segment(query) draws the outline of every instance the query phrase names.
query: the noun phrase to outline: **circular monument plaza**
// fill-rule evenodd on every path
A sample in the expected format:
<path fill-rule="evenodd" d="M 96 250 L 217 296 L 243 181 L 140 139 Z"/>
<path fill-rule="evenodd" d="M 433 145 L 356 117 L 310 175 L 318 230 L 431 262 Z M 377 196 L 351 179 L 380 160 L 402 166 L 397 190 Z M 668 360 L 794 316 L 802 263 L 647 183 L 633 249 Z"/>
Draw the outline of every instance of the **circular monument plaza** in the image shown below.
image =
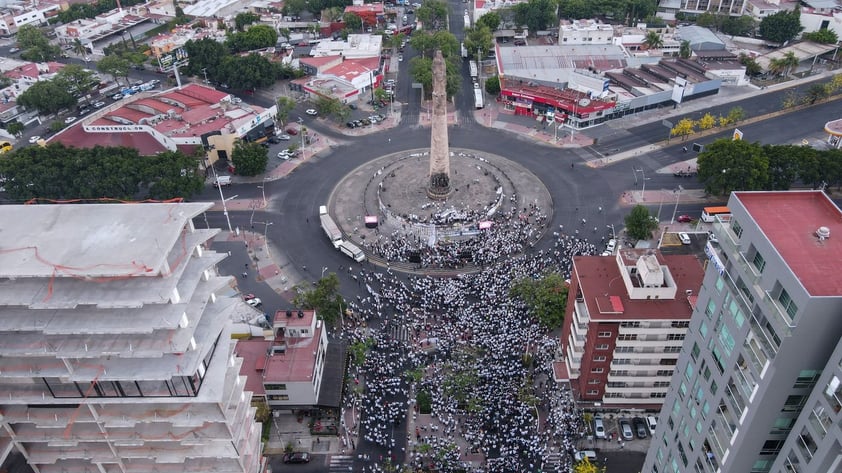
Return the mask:
<path fill-rule="evenodd" d="M 329 211 L 348 239 L 364 250 L 369 258 L 376 263 L 389 263 L 395 269 L 451 269 L 472 270 L 526 250 L 541 238 L 552 218 L 552 201 L 549 193 L 539 178 L 522 166 L 502 156 L 467 149 L 449 148 L 449 189 L 446 196 L 430 195 L 431 178 L 430 149 L 415 149 L 378 157 L 357 168 L 343 178 L 334 188 L 328 205 Z"/>

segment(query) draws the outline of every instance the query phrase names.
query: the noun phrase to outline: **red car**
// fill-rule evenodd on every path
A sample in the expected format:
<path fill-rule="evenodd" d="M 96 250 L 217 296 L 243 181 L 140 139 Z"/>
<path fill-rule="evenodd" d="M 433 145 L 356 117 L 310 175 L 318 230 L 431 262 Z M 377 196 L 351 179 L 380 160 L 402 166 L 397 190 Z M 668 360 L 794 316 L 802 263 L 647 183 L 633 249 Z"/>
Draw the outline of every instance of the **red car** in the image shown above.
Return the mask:
<path fill-rule="evenodd" d="M 688 215 L 680 215 L 677 219 L 678 222 L 683 223 L 688 223 L 693 221 L 692 217 Z"/>
<path fill-rule="evenodd" d="M 298 130 L 294 128 L 288 128 L 286 131 L 287 134 L 292 135 L 294 136 L 298 134 Z"/>

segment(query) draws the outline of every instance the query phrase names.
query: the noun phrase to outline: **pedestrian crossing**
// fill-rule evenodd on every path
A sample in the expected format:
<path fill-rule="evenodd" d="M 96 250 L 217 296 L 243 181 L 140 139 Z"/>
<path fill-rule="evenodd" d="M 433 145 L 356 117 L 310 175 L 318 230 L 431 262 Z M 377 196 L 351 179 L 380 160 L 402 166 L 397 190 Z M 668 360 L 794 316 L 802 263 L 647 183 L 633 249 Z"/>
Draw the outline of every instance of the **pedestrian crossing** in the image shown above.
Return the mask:
<path fill-rule="evenodd" d="M 405 342 L 410 341 L 410 336 L 409 331 L 406 326 L 393 324 L 389 328 L 389 339 Z"/>
<path fill-rule="evenodd" d="M 354 457 L 351 455 L 334 455 L 330 457 L 329 469 L 329 473 L 351 472 L 353 471 L 353 467 Z"/>
<path fill-rule="evenodd" d="M 544 461 L 544 467 L 542 471 L 549 473 L 563 472 L 562 462 L 562 458 L 561 454 L 557 453 L 550 453 L 545 456 Z"/>

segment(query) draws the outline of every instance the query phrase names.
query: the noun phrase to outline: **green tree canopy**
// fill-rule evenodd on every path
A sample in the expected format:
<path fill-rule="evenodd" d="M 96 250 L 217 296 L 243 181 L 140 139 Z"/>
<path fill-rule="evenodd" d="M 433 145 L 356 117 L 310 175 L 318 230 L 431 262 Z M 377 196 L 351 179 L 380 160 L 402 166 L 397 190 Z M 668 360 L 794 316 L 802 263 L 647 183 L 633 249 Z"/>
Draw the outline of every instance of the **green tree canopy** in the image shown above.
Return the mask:
<path fill-rule="evenodd" d="M 684 40 L 680 44 L 679 55 L 681 58 L 688 59 L 691 57 L 692 53 L 692 49 L 689 41 Z"/>
<path fill-rule="evenodd" d="M 499 26 L 501 22 L 501 18 L 498 12 L 494 11 L 490 11 L 482 15 L 476 22 L 476 27 L 480 27 L 484 26 L 488 28 L 492 32 L 496 30 Z"/>
<path fill-rule="evenodd" d="M 358 15 L 354 13 L 348 12 L 343 15 L 343 22 L 345 25 L 345 29 L 351 32 L 361 32 L 363 24 L 362 18 Z"/>
<path fill-rule="evenodd" d="M 119 84 L 118 78 L 127 78 L 131 65 L 128 60 L 115 54 L 104 56 L 100 61 L 97 62 L 97 70 L 102 73 L 109 75 Z"/>
<path fill-rule="evenodd" d="M 216 77 L 219 81 L 229 84 L 232 88 L 253 90 L 260 87 L 266 87 L 273 84 L 277 80 L 278 74 L 278 67 L 267 59 L 259 54 L 253 53 L 246 56 L 229 55 L 225 57 L 217 72 Z"/>
<path fill-rule="evenodd" d="M 414 81 L 423 84 L 425 95 L 430 96 L 432 92 L 432 59 L 425 57 L 420 57 L 416 56 L 410 62 L 410 74 Z M 446 73 L 446 92 L 448 97 L 452 97 L 460 90 L 461 84 L 461 62 L 455 57 L 450 57 L 445 59 Z"/>
<path fill-rule="evenodd" d="M 643 44 L 649 49 L 657 49 L 663 47 L 664 42 L 660 34 L 656 31 L 649 30 L 644 39 Z"/>
<path fill-rule="evenodd" d="M 636 205 L 624 219 L 627 234 L 633 239 L 644 240 L 651 238 L 653 232 L 659 225 L 653 216 L 651 216 L 648 209 L 642 205 Z"/>
<path fill-rule="evenodd" d="M 288 119 L 289 115 L 296 107 L 297 103 L 294 99 L 284 96 L 279 96 L 276 102 L 278 113 L 277 111 L 276 117 L 278 121 L 282 124 L 286 123 Z"/>
<path fill-rule="evenodd" d="M 58 82 L 50 80 L 51 81 L 38 81 L 17 97 L 17 103 L 29 109 L 34 109 L 43 115 L 53 114 L 62 109 L 69 108 L 76 104 L 76 100 L 67 89 L 61 86 Z"/>
<path fill-rule="evenodd" d="M 716 195 L 727 195 L 733 190 L 765 190 L 769 180 L 769 159 L 759 144 L 740 140 L 720 139 L 707 146 L 703 152 L 698 155 L 698 178 L 704 184 L 706 192 Z"/>
<path fill-rule="evenodd" d="M 437 22 L 441 23 L 446 20 L 448 12 L 447 3 L 440 0 L 423 0 L 421 7 L 416 8 L 415 13 L 416 17 L 425 25 L 425 29 L 433 29 L 433 25 Z"/>
<path fill-rule="evenodd" d="M 246 176 L 254 176 L 264 172 L 268 163 L 267 149 L 258 143 L 239 141 L 235 145 L 232 154 L 232 161 L 238 174 Z"/>
<path fill-rule="evenodd" d="M 560 327 L 564 318 L 564 314 L 567 303 L 568 287 L 562 275 L 558 273 L 546 273 L 537 279 L 523 278 L 515 281 L 510 289 L 510 296 L 520 298 L 534 314 L 541 325 L 550 330 Z"/>
<path fill-rule="evenodd" d="M 423 31 L 417 31 L 412 36 L 410 40 L 410 44 L 414 50 L 421 52 L 421 57 L 432 58 L 437 49 L 442 51 L 442 55 L 446 58 L 460 55 L 460 44 L 457 38 L 452 34 L 446 31 L 437 31 L 433 32 Z"/>
<path fill-rule="evenodd" d="M 750 76 L 755 76 L 760 74 L 763 72 L 762 67 L 754 58 L 744 53 L 740 53 L 739 62 L 746 67 L 746 73 Z"/>
<path fill-rule="evenodd" d="M 61 87 L 65 88 L 74 98 L 86 97 L 98 84 L 98 80 L 94 76 L 93 72 L 78 64 L 67 64 L 58 72 L 53 80 Z"/>
<path fill-rule="evenodd" d="M 828 29 L 822 29 L 817 31 L 805 33 L 802 35 L 802 39 L 822 44 L 836 44 L 839 40 L 838 36 L 835 31 Z"/>
<path fill-rule="evenodd" d="M 487 93 L 493 96 L 499 95 L 501 91 L 500 81 L 499 80 L 499 76 L 495 75 L 486 79 L 485 84 L 485 89 Z"/>
<path fill-rule="evenodd" d="M 268 25 L 259 24 L 252 26 L 246 30 L 241 32 L 237 32 L 229 36 L 226 42 L 226 44 L 232 53 L 250 51 L 271 47 L 276 45 L 278 37 L 277 31 L 272 27 Z"/>
<path fill-rule="evenodd" d="M 749 34 L 753 32 L 756 26 L 754 18 L 749 15 L 743 15 L 738 17 L 725 16 L 720 28 L 723 33 L 730 35 L 741 36 Z"/>
<path fill-rule="evenodd" d="M 260 20 L 260 16 L 258 14 L 251 12 L 241 12 L 236 15 L 234 19 L 235 25 L 236 30 L 240 32 L 244 31 L 245 26 L 256 23 Z"/>
<path fill-rule="evenodd" d="M 0 173 L 8 179 L 4 185 L 11 200 L 24 201 L 34 198 L 55 199 L 97 199 L 104 198 L 138 200 L 147 198 L 168 199 L 179 197 L 187 198 L 202 188 L 204 181 L 198 170 L 198 159 L 175 152 L 167 152 L 152 156 L 140 156 L 136 149 L 120 147 L 69 148 L 57 143 L 44 147 L 36 146 L 24 147 L 9 154 L 0 161 Z"/>
<path fill-rule="evenodd" d="M 19 46 L 22 51 L 21 56 L 23 59 L 35 62 L 45 62 L 50 61 L 58 57 L 61 51 L 59 47 L 54 45 L 50 44 L 49 39 L 38 27 L 30 24 L 19 27 L 16 37 Z"/>
<path fill-rule="evenodd" d="M 796 9 L 791 11 L 782 11 L 768 16 L 762 19 L 759 26 L 759 33 L 764 39 L 773 43 L 782 44 L 794 39 L 803 29 L 800 22 L 800 11 Z"/>
<path fill-rule="evenodd" d="M 203 69 L 205 69 L 209 80 L 218 80 L 219 68 L 224 59 L 229 55 L 225 45 L 211 38 L 203 38 L 197 41 L 191 40 L 187 41 L 184 47 L 190 59 L 188 64 L 183 71 L 188 75 L 199 76 L 204 74 Z"/>
<path fill-rule="evenodd" d="M 336 273 L 331 273 L 317 281 L 313 289 L 304 291 L 299 291 L 293 299 L 293 303 L 297 306 L 306 309 L 315 309 L 318 317 L 331 325 L 339 318 L 340 311 L 347 307 L 347 305 L 339 292 L 339 280 Z"/>
<path fill-rule="evenodd" d="M 514 16 L 514 20 L 517 25 L 526 26 L 533 32 L 547 29 L 549 25 L 553 25 L 557 22 L 556 9 L 557 9 L 555 0 L 529 0 L 527 3 L 516 3 L 512 9 Z"/>
<path fill-rule="evenodd" d="M 493 47 L 494 42 L 491 30 L 487 26 L 479 25 L 474 28 L 466 28 L 465 31 L 464 44 L 470 56 L 476 59 L 483 59 Z"/>

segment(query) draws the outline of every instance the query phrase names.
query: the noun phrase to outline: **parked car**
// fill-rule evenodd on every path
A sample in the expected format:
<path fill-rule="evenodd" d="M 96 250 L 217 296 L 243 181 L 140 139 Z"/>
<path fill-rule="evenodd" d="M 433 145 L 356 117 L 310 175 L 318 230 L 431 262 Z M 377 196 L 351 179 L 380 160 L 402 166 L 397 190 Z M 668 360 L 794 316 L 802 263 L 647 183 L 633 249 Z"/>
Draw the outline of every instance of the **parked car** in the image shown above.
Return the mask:
<path fill-rule="evenodd" d="M 356 123 L 352 121 L 350 121 L 346 123 L 346 126 L 351 129 L 356 128 Z"/>
<path fill-rule="evenodd" d="M 116 93 L 118 94 L 114 94 L 111 98 L 116 101 L 116 100 L 120 100 L 125 97 L 124 96 L 122 93 Z"/>
<path fill-rule="evenodd" d="M 638 438 L 643 439 L 647 438 L 647 431 L 645 423 L 643 419 L 639 417 L 635 417 L 632 421 L 633 428 Z"/>
<path fill-rule="evenodd" d="M 656 417 L 652 416 L 648 416 L 646 419 L 646 422 L 651 435 L 654 435 L 657 425 L 657 421 Z"/>
<path fill-rule="evenodd" d="M 688 223 L 692 221 L 694 219 L 689 215 L 680 215 L 677 219 L 678 222 L 683 223 Z"/>
<path fill-rule="evenodd" d="M 305 112 L 307 115 L 314 116 L 318 115 L 318 112 L 314 109 L 307 109 Z"/>
<path fill-rule="evenodd" d="M 244 300 L 250 300 L 256 298 L 256 297 L 254 294 L 250 293 L 248 294 L 243 295 Z"/>
<path fill-rule="evenodd" d="M 631 425 L 626 417 L 619 420 L 619 428 L 621 437 L 625 440 L 632 440 L 634 437 Z"/>
<path fill-rule="evenodd" d="M 594 416 L 594 434 L 597 439 L 606 439 L 606 433 L 603 420 L 601 415 L 598 414 Z"/>
<path fill-rule="evenodd" d="M 226 187 L 231 185 L 231 176 L 227 176 L 223 175 L 224 176 L 218 176 L 218 178 L 213 182 L 214 187 L 219 187 L 221 186 Z"/>
<path fill-rule="evenodd" d="M 583 451 L 577 451 L 574 453 L 574 457 L 577 462 L 581 461 L 586 457 L 592 464 L 597 460 L 597 455 L 595 451 L 591 450 L 585 450 Z"/>
<path fill-rule="evenodd" d="M 606 247 L 606 251 L 612 254 L 615 251 L 617 242 L 616 239 L 610 239 Z"/>
<path fill-rule="evenodd" d="M 290 128 L 286 129 L 286 134 L 291 135 L 293 136 L 298 135 L 298 130 L 294 128 Z"/>
<path fill-rule="evenodd" d="M 291 140 L 291 136 L 287 134 L 280 134 L 276 135 L 276 138 L 281 141 L 287 141 Z"/>
<path fill-rule="evenodd" d="M 106 103 L 102 101 L 98 101 L 93 104 L 93 107 L 98 108 L 100 108 L 106 105 Z"/>
<path fill-rule="evenodd" d="M 683 232 L 679 232 L 681 233 L 678 233 L 678 237 L 682 244 L 685 245 L 689 245 L 691 244 L 691 240 L 688 234 Z"/>
<path fill-rule="evenodd" d="M 260 298 L 255 297 L 250 299 L 246 300 L 246 303 L 251 306 L 256 308 L 262 306 L 262 302 Z"/>
<path fill-rule="evenodd" d="M 20 49 L 16 47 L 13 47 L 9 49 L 9 53 L 12 54 L 16 53 L 20 51 Z"/>
<path fill-rule="evenodd" d="M 283 463 L 289 463 L 287 464 L 298 463 L 309 463 L 310 459 L 310 454 L 305 452 L 295 452 L 293 453 L 288 453 L 283 456 Z"/>
<path fill-rule="evenodd" d="M 38 142 L 41 138 L 41 136 L 37 135 L 33 135 L 35 136 L 30 137 L 28 141 L 30 144 L 34 144 Z"/>
<path fill-rule="evenodd" d="M 77 117 L 73 116 L 68 116 L 64 121 L 65 124 L 70 124 L 76 121 L 77 119 Z"/>

